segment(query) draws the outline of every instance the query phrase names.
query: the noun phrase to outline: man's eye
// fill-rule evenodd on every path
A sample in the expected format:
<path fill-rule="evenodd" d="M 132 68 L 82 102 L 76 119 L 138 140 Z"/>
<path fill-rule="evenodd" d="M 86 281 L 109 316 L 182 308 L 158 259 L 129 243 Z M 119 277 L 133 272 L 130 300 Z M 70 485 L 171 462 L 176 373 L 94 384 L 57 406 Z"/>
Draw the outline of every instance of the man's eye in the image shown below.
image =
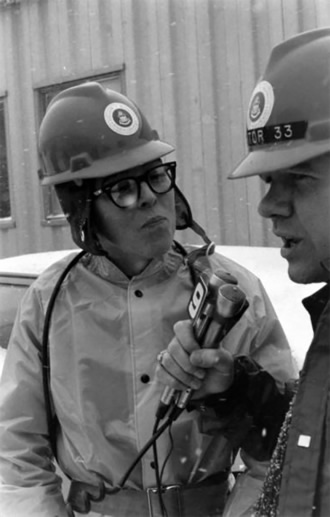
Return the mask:
<path fill-rule="evenodd" d="M 271 175 L 263 174 L 262 174 L 258 177 L 260 177 L 261 181 L 267 184 L 270 184 L 272 180 L 272 176 Z"/>
<path fill-rule="evenodd" d="M 304 183 L 308 184 L 314 182 L 316 178 L 310 175 L 304 174 L 292 174 L 292 179 L 294 183 L 299 184 Z"/>

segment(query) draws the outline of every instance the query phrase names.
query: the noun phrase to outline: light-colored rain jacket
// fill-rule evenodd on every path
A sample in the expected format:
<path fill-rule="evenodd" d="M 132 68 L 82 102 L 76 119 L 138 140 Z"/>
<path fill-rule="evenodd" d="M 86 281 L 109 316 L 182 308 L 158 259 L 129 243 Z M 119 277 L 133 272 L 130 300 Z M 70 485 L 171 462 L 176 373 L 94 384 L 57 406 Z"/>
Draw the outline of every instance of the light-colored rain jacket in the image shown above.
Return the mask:
<path fill-rule="evenodd" d="M 187 306 L 194 287 L 189 268 L 180 254 L 172 250 L 161 259 L 155 260 L 139 275 L 129 279 L 105 257 L 85 256 L 71 271 L 64 281 L 55 304 L 49 333 L 52 397 L 60 425 L 58 432 L 58 457 L 61 468 L 73 479 L 96 485 L 100 475 L 109 487 L 117 484 L 152 434 L 157 406 L 164 387 L 154 380 L 157 354 L 167 347 L 173 336 L 173 326 L 176 321 L 188 318 Z M 71 257 L 52 266 L 37 279 L 27 292 L 19 310 L 6 357 L 0 390 L 0 517 L 62 517 L 67 516 L 59 478 L 54 471 L 48 438 L 41 368 L 41 341 L 46 308 L 56 281 Z M 227 258 L 216 254 L 211 257 L 212 267 L 228 271 L 236 277 L 250 304 L 244 315 L 221 343 L 233 353 L 252 357 L 275 377 L 279 386 L 294 375 L 294 368 L 287 342 L 268 298 L 259 280 L 249 272 Z M 172 425 L 174 448 L 166 464 L 162 481 L 164 485 L 199 483 L 209 476 L 227 469 L 233 460 L 230 442 L 219 433 L 209 434 L 203 431 L 203 414 L 197 411 L 185 412 Z M 140 491 L 156 484 L 151 448 L 130 475 L 126 486 Z M 171 446 L 168 432 L 158 440 L 159 461 L 161 466 Z"/>

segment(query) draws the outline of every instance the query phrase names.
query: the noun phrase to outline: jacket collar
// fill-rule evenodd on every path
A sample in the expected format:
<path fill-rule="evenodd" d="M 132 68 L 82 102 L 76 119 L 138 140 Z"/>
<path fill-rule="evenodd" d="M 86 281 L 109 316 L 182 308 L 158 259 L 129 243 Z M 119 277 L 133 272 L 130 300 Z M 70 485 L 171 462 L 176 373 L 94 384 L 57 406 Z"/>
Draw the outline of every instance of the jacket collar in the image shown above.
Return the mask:
<path fill-rule="evenodd" d="M 127 285 L 133 280 L 146 280 L 147 278 L 156 277 L 157 281 L 161 281 L 169 276 L 178 269 L 180 265 L 184 262 L 182 254 L 172 249 L 162 256 L 163 257 L 153 259 L 145 269 L 138 275 L 131 279 L 126 276 L 111 260 L 104 256 L 98 255 L 87 254 L 83 257 L 82 261 L 84 265 L 88 270 L 107 281 L 113 283 Z"/>
<path fill-rule="evenodd" d="M 308 297 L 302 300 L 303 305 L 310 314 L 313 330 L 315 330 L 320 316 L 325 308 L 326 305 L 330 298 L 330 286 L 328 283 L 315 293 Z"/>

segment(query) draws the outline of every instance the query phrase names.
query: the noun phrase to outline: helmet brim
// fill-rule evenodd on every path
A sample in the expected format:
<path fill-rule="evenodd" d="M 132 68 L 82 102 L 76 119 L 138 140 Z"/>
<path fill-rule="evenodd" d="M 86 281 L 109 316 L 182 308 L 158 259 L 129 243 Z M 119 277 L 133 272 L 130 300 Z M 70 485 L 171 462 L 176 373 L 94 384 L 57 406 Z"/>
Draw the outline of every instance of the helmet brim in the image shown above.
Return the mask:
<path fill-rule="evenodd" d="M 160 158 L 174 151 L 174 147 L 167 143 L 159 140 L 152 140 L 132 149 L 126 149 L 113 155 L 109 154 L 103 158 L 96 160 L 90 165 L 73 172 L 70 170 L 48 176 L 42 177 L 41 185 L 55 185 L 79 179 L 85 179 L 105 177 L 142 165 Z"/>
<path fill-rule="evenodd" d="M 292 142 L 285 144 L 276 144 L 250 152 L 239 164 L 228 177 L 228 179 L 234 179 L 248 177 L 265 173 L 270 172 L 280 171 L 294 166 L 326 153 L 330 151 L 330 140 L 318 142 L 300 141 Z"/>

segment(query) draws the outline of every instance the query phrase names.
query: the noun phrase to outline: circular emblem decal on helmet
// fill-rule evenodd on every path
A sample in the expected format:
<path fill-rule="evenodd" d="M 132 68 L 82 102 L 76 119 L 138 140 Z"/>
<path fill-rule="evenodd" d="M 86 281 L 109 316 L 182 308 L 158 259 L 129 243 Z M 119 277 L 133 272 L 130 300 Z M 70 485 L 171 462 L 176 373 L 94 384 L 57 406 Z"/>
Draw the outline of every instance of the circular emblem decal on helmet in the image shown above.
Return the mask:
<path fill-rule="evenodd" d="M 111 130 L 118 134 L 127 136 L 132 135 L 138 131 L 139 127 L 139 120 L 136 114 L 133 109 L 126 105 L 121 103 L 112 103 L 107 105 L 104 112 L 104 118 L 106 123 Z"/>
<path fill-rule="evenodd" d="M 248 130 L 257 128 L 265 126 L 271 114 L 274 104 L 274 93 L 272 85 L 266 81 L 262 81 L 257 85 L 252 94 L 248 110 L 248 114 L 247 127 Z"/>

